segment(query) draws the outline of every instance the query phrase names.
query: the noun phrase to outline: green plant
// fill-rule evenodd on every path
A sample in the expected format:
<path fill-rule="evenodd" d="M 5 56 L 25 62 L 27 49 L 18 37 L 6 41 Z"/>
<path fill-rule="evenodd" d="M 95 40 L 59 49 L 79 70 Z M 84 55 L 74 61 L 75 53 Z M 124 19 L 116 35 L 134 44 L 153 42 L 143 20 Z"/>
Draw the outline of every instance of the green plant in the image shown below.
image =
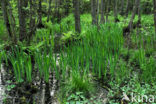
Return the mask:
<path fill-rule="evenodd" d="M 31 58 L 32 57 L 28 56 L 27 61 L 25 63 L 26 67 L 25 65 L 25 69 L 27 80 L 28 82 L 32 82 L 32 67 Z"/>
<path fill-rule="evenodd" d="M 4 53 L 0 52 L 0 66 L 2 62 L 2 58 L 3 54 Z"/>
<path fill-rule="evenodd" d="M 24 67 L 24 63 L 25 59 L 24 61 L 25 58 L 21 56 L 24 56 L 22 50 L 21 52 L 17 46 L 15 50 L 13 50 L 12 54 L 10 54 L 9 58 L 13 67 L 15 77 L 17 82 L 21 82 L 23 77 L 25 77 L 24 74 L 25 74 Z"/>
<path fill-rule="evenodd" d="M 90 102 L 83 96 L 83 92 L 76 92 L 75 94 L 71 94 L 67 99 L 66 104 L 74 103 L 79 104 L 84 104 L 88 102 Z"/>
<path fill-rule="evenodd" d="M 83 96 L 88 97 L 90 93 L 94 91 L 94 87 L 92 82 L 86 77 L 88 76 L 81 76 L 81 75 L 78 71 L 74 70 L 76 71 L 73 70 L 71 73 L 71 76 L 68 81 L 64 80 L 66 81 L 62 86 L 60 91 L 61 95 L 61 98 L 67 98 L 74 93 L 78 92 L 82 92 L 83 94 Z"/>
<path fill-rule="evenodd" d="M 17 82 L 20 82 L 24 80 L 22 79 L 27 79 L 28 82 L 31 82 L 32 80 L 32 74 L 31 76 L 32 72 L 32 69 L 31 56 L 30 56 L 21 50 L 20 47 L 15 47 L 15 49 L 12 48 L 12 52 L 9 56 L 9 59 L 13 67 L 14 74 Z"/>
<path fill-rule="evenodd" d="M 40 78 L 44 78 L 44 80 L 48 83 L 49 82 L 50 70 L 51 70 L 53 74 L 54 69 L 53 71 L 54 68 L 56 72 L 56 75 L 59 74 L 56 70 L 56 64 L 54 59 L 53 58 L 53 52 L 51 47 L 49 51 L 46 49 L 42 52 L 39 50 L 36 51 L 34 55 L 35 55 L 35 58 L 36 66 L 39 71 Z"/>
<path fill-rule="evenodd" d="M 0 41 L 3 41 L 4 38 L 5 38 L 5 35 L 4 34 L 6 34 L 5 30 L 6 31 L 6 29 L 4 24 L 4 21 L 0 20 Z M 1 43 L 1 42 L 0 43 Z"/>

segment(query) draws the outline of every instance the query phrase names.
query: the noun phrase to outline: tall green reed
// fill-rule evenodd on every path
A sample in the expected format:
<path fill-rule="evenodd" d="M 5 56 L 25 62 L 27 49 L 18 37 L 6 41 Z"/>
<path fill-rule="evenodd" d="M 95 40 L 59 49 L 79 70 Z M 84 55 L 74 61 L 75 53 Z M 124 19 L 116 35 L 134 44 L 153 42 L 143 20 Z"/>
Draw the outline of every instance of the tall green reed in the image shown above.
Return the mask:
<path fill-rule="evenodd" d="M 16 49 L 13 49 L 12 47 L 12 51 L 14 52 L 11 53 L 9 58 L 13 67 L 15 77 L 17 82 L 21 82 L 23 77 L 25 77 L 24 74 L 25 76 L 24 65 L 24 61 L 26 61 L 25 58 L 21 57 L 24 56 L 22 50 L 21 52 L 17 46 Z"/>
<path fill-rule="evenodd" d="M 38 69 L 40 74 L 40 78 L 44 78 L 45 82 L 49 83 L 47 82 L 49 82 L 50 70 L 53 71 L 53 68 L 56 68 L 56 64 L 54 64 L 53 55 L 52 49 L 51 48 L 49 52 L 46 48 L 43 52 L 41 50 L 36 52 L 35 55 L 35 59 L 36 65 Z"/>
<path fill-rule="evenodd" d="M 26 77 L 28 82 L 32 82 L 32 65 L 31 56 L 28 56 L 27 59 L 27 61 L 25 61 L 25 67 Z"/>
<path fill-rule="evenodd" d="M 32 65 L 31 56 L 23 51 L 21 48 L 16 46 L 17 47 L 12 48 L 12 53 L 9 54 L 9 59 L 13 68 L 14 75 L 17 82 L 20 82 L 26 79 L 29 83 L 30 82 L 32 81 Z"/>

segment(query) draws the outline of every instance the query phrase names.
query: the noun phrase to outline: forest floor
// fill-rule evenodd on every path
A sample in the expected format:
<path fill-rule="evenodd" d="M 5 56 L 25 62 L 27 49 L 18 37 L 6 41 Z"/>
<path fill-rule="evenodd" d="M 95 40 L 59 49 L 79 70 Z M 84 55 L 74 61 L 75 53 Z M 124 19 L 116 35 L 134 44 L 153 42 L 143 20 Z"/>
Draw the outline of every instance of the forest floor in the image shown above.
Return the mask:
<path fill-rule="evenodd" d="M 50 22 L 46 22 L 46 18 L 43 18 L 43 22 L 46 28 L 38 29 L 36 35 L 31 42 L 30 46 L 19 42 L 20 47 L 24 50 L 28 49 L 33 57 L 31 61 L 32 61 L 33 70 L 32 73 L 32 83 L 25 82 L 26 79 L 22 79 L 18 84 L 15 76 L 15 71 L 13 66 L 12 61 L 6 62 L 11 57 L 8 51 L 8 57 L 3 59 L 1 71 L 0 76 L 0 104 L 3 100 L 3 104 L 135 104 L 142 103 L 155 104 L 156 92 L 156 63 L 156 38 L 154 35 L 154 30 L 153 15 L 142 15 L 142 28 L 135 28 L 133 32 L 128 36 L 123 36 L 123 28 L 128 25 L 130 17 L 126 19 L 120 15 L 119 18 L 120 22 L 114 24 L 113 21 L 114 21 L 112 16 L 109 17 L 109 23 L 101 26 L 99 31 L 96 27 L 91 27 L 91 17 L 88 13 L 81 16 L 81 23 L 82 33 L 79 35 L 75 34 L 74 29 L 74 19 L 73 15 L 63 18 L 61 22 L 53 24 Z M 53 70 L 49 72 L 49 83 L 43 80 L 47 76 L 39 77 L 40 73 L 38 60 L 40 57 L 44 57 L 40 64 L 44 63 L 42 68 L 46 67 L 46 66 L 49 61 L 50 54 L 47 55 L 47 53 L 53 53 L 54 56 L 51 56 L 53 59 L 50 59 L 53 65 L 53 60 L 54 58 L 55 64 L 48 68 Z M 0 21 L 0 39 L 5 40 L 6 36 L 2 35 L 6 33 L 3 25 Z M 10 42 L 1 41 L 0 49 L 11 44 Z M 136 94 L 136 102 L 131 101 L 132 94 Z M 138 98 L 144 95 L 147 95 L 149 99 L 140 99 Z M 148 95 L 153 95 L 155 97 L 152 103 L 152 97 Z M 136 23 L 137 21 L 137 16 L 133 22 Z M 54 51 L 51 51 L 51 47 L 54 47 Z M 41 50 L 42 55 L 37 51 Z M 37 61 L 37 65 L 33 61 Z M 20 61 L 22 56 L 19 56 Z M 23 59 L 21 62 L 25 61 Z M 61 73 L 60 75 L 57 73 Z"/>

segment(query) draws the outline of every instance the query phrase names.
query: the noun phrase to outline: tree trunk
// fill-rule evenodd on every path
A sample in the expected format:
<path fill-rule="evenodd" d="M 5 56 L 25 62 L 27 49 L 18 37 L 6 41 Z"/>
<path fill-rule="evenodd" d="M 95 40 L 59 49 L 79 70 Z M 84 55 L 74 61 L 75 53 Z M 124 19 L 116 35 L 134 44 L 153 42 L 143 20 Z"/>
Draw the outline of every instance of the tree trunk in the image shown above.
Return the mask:
<path fill-rule="evenodd" d="M 96 24 L 98 28 L 99 25 L 99 4 L 100 6 L 99 0 L 97 0 L 97 23 Z"/>
<path fill-rule="evenodd" d="M 52 0 L 49 0 L 49 3 L 48 14 L 47 22 L 49 22 L 50 17 L 51 13 L 51 7 L 52 9 L 51 3 L 52 5 Z"/>
<path fill-rule="evenodd" d="M 121 10 L 120 14 L 123 15 L 124 15 L 124 0 L 121 0 L 121 9 L 119 10 Z"/>
<path fill-rule="evenodd" d="M 12 10 L 13 10 L 11 5 L 9 1 L 8 3 L 9 8 L 10 7 L 8 10 L 10 15 L 10 22 L 12 30 L 12 34 L 14 43 L 17 43 L 16 32 L 16 23 L 15 18 L 12 12 Z"/>
<path fill-rule="evenodd" d="M 126 13 L 125 12 L 126 16 L 127 18 L 128 16 L 130 5 L 130 0 L 127 0 L 127 2 Z"/>
<path fill-rule="evenodd" d="M 57 23 L 60 22 L 61 18 L 60 12 L 60 8 L 61 0 L 55 0 L 55 10 L 54 17 L 57 21 Z"/>
<path fill-rule="evenodd" d="M 54 13 L 54 17 L 57 18 L 58 13 L 57 12 L 58 4 L 58 0 L 55 0 L 55 6 Z"/>
<path fill-rule="evenodd" d="M 19 21 L 19 35 L 20 41 L 23 41 L 27 35 L 26 26 L 26 12 L 24 8 L 28 7 L 27 6 L 27 0 L 18 0 L 18 7 Z"/>
<path fill-rule="evenodd" d="M 116 12 L 118 12 L 117 8 L 118 10 L 117 4 L 118 6 L 118 0 L 114 0 L 114 18 L 115 22 L 118 22 L 118 13 Z"/>
<path fill-rule="evenodd" d="M 156 34 L 156 0 L 153 0 L 154 12 L 154 19 L 155 31 L 155 36 Z"/>
<path fill-rule="evenodd" d="M 74 8 L 75 20 L 75 31 L 79 33 L 81 32 L 80 19 L 80 1 L 78 0 L 73 0 L 73 5 L 75 9 Z"/>
<path fill-rule="evenodd" d="M 141 22 L 141 9 L 140 0 L 139 0 L 139 1 L 138 5 L 139 3 L 138 7 L 138 16 L 137 29 L 137 34 L 140 34 Z"/>
<path fill-rule="evenodd" d="M 91 9 L 92 19 L 92 23 L 93 25 L 97 25 L 97 7 L 96 3 L 97 5 L 96 0 L 91 0 Z"/>
<path fill-rule="evenodd" d="M 62 17 L 61 16 L 60 11 L 62 0 L 58 0 L 58 4 L 57 13 L 57 19 L 58 17 L 57 22 L 59 23 L 60 22 Z"/>
<path fill-rule="evenodd" d="M 104 6 L 105 0 L 101 0 L 101 23 L 102 25 L 105 21 L 104 14 L 105 7 Z"/>
<path fill-rule="evenodd" d="M 8 3 L 7 2 L 9 1 L 5 0 L 1 0 L 1 4 L 3 13 L 4 20 L 7 30 L 9 37 L 12 38 L 13 36 L 12 37 L 11 25 L 9 21 L 9 17 L 8 13 L 7 9 L 8 11 L 7 6 Z"/>
<path fill-rule="evenodd" d="M 111 0 L 106 0 L 107 5 L 105 6 L 107 6 L 106 9 L 106 22 L 110 21 L 108 19 L 110 8 Z"/>
<path fill-rule="evenodd" d="M 65 0 L 65 16 L 68 16 L 70 7 L 70 0 Z"/>
<path fill-rule="evenodd" d="M 135 17 L 135 15 L 137 11 L 140 0 L 136 0 L 135 2 L 135 6 L 134 4 L 132 15 L 128 26 L 130 30 L 130 32 L 131 32 L 133 24 L 133 21 Z"/>
<path fill-rule="evenodd" d="M 42 0 L 39 0 L 38 7 L 39 5 L 38 14 L 39 18 L 38 19 L 38 27 L 41 28 L 43 27 L 42 20 Z"/>
<path fill-rule="evenodd" d="M 35 18 L 34 13 L 35 15 L 34 4 L 33 6 L 34 2 L 31 0 L 29 0 L 30 6 L 30 20 L 29 27 L 30 31 L 29 29 L 28 42 L 29 40 L 28 44 L 30 41 L 30 39 L 35 32 L 36 28 L 35 22 Z"/>

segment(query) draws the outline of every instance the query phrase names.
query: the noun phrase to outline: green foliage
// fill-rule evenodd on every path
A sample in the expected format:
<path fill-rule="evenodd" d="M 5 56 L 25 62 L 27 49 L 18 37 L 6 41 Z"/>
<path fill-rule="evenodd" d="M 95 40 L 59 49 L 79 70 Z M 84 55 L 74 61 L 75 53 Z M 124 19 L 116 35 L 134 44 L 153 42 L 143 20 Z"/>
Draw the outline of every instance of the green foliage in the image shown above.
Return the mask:
<path fill-rule="evenodd" d="M 0 62 L 2 58 L 8 66 L 10 61 L 13 68 L 15 78 L 18 83 L 26 79 L 30 83 L 33 79 L 33 73 L 38 72 L 41 79 L 43 79 L 47 83 L 49 82 L 49 78 L 51 73 L 55 73 L 57 79 L 61 83 L 60 94 L 60 99 L 66 103 L 80 103 L 85 104 L 89 103 L 94 104 L 88 100 L 95 89 L 94 90 L 93 78 L 98 79 L 102 79 L 105 84 L 107 81 L 111 88 L 109 92 L 110 96 L 117 96 L 121 97 L 122 95 L 121 91 L 128 93 L 130 92 L 141 93 L 146 93 L 150 94 L 150 92 L 155 93 L 152 87 L 155 86 L 156 77 L 155 52 L 156 51 L 154 31 L 153 24 L 152 15 L 143 15 L 142 22 L 142 26 L 140 29 L 141 32 L 136 36 L 137 32 L 136 28 L 129 38 L 121 36 L 123 33 L 122 28 L 127 25 L 130 18 L 130 16 L 126 19 L 123 17 L 119 16 L 121 22 L 117 23 L 112 23 L 113 19 L 113 16 L 110 16 L 110 22 L 102 25 L 100 23 L 98 28 L 91 25 L 92 18 L 90 14 L 82 14 L 81 17 L 81 21 L 82 33 L 78 35 L 74 30 L 75 23 L 74 22 L 74 16 L 70 15 L 62 19 L 60 23 L 56 23 L 46 22 L 47 18 L 43 18 L 44 23 L 46 28 L 41 29 L 37 29 L 36 34 L 28 47 L 24 42 L 18 42 L 19 46 L 12 49 L 13 52 L 8 54 L 5 50 L 0 52 Z M 60 48 L 59 53 L 54 53 L 54 46 L 60 44 L 61 46 L 55 48 Z M 58 43 L 54 39 L 55 35 L 62 35 Z M 115 103 L 118 101 L 112 101 L 112 100 L 108 103 Z M 134 21 L 137 22 L 137 16 Z M 27 54 L 24 50 L 28 50 Z M 148 90 L 145 90 L 147 86 Z M 95 104 L 99 104 L 96 101 Z M 145 86 L 142 85 L 143 82 Z M 2 31 L 3 34 L 3 28 Z"/>
<path fill-rule="evenodd" d="M 46 50 L 45 50 L 42 52 L 38 50 L 39 51 L 35 52 L 35 60 L 37 68 L 39 71 L 41 80 L 43 77 L 44 79 L 48 84 L 49 80 L 50 68 L 54 68 L 50 66 L 53 66 L 52 63 L 53 65 L 52 61 L 53 63 L 52 58 L 53 58 L 52 54 L 53 54 L 51 50 L 49 54 L 48 55 Z"/>
<path fill-rule="evenodd" d="M 152 6 L 153 8 L 153 0 L 142 0 L 141 3 L 142 11 L 144 14 L 148 14 L 152 13 L 152 8 L 153 10 Z"/>
<path fill-rule="evenodd" d="M 0 42 L 1 40 L 0 45 L 4 38 L 5 39 L 7 37 L 4 35 L 8 34 L 6 33 L 6 29 L 3 21 L 1 19 L 0 22 Z"/>
<path fill-rule="evenodd" d="M 27 55 L 24 51 L 23 53 L 23 50 L 20 50 L 19 47 L 15 47 L 15 49 L 12 49 L 12 54 L 9 55 L 9 59 L 11 63 L 11 64 L 13 67 L 14 74 L 17 82 L 21 82 L 26 78 L 28 82 L 31 82 L 32 80 L 32 76 L 31 78 L 32 74 L 32 69 L 31 56 Z M 26 77 L 25 75 L 26 73 Z"/>
<path fill-rule="evenodd" d="M 73 100 L 74 98 L 74 101 L 83 100 L 85 99 L 80 99 L 86 97 L 90 95 L 90 93 L 94 91 L 93 82 L 92 84 L 91 79 L 87 78 L 87 76 L 81 75 L 80 72 L 76 71 L 73 70 L 71 73 L 71 75 L 68 80 L 68 81 L 65 82 L 65 85 L 62 86 L 60 92 L 62 97 L 64 98 L 64 97 L 68 98 L 67 101 Z M 76 93 L 76 96 L 72 94 Z"/>

